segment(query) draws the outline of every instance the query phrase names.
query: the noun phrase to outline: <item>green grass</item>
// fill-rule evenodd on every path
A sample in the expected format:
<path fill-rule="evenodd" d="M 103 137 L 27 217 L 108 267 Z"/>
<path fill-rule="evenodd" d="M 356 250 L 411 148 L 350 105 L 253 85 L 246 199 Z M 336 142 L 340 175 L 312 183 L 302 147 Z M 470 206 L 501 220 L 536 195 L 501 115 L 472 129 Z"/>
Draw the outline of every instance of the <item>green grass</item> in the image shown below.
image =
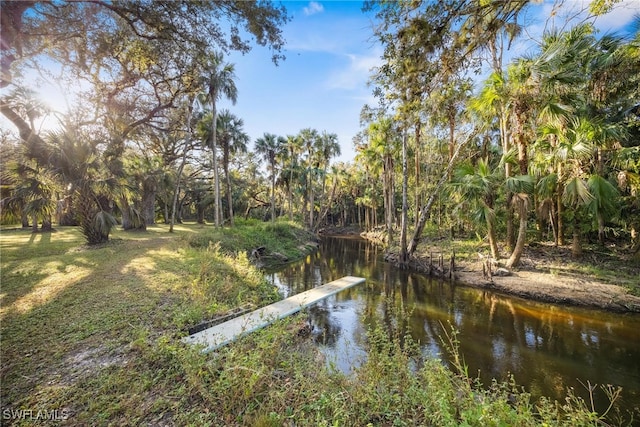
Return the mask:
<path fill-rule="evenodd" d="M 551 402 L 534 404 L 508 384 L 497 384 L 485 392 L 465 376 L 446 370 L 438 360 L 422 360 L 411 343 L 374 326 L 369 332 L 370 351 L 368 361 L 349 378 L 330 369 L 309 341 L 297 336 L 303 319 L 295 316 L 246 337 L 214 354 L 203 355 L 199 349 L 180 343 L 188 326 L 246 304 L 263 305 L 279 297 L 260 271 L 249 262 L 245 252 L 258 245 L 294 257 L 304 255 L 309 235 L 293 224 L 240 223 L 235 229 L 214 230 L 211 226 L 181 225 L 170 235 L 165 225 L 156 226 L 143 233 L 114 232 L 110 243 L 88 248 L 76 228 L 59 227 L 56 232 L 32 234 L 26 230 L 4 231 L 0 234 L 2 273 L 0 321 L 2 336 L 2 409 L 60 410 L 69 425 L 234 425 L 261 426 L 298 425 L 484 425 L 593 424 L 595 417 L 577 400 L 563 407 Z M 31 425 L 27 419 L 14 424 Z"/>

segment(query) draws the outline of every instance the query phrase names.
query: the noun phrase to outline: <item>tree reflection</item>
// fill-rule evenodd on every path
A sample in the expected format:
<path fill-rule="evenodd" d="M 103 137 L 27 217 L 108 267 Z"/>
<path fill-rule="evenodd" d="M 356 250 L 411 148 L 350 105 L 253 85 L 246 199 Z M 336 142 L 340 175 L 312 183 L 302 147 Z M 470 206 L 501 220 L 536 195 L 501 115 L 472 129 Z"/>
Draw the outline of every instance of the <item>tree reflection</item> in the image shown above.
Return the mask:
<path fill-rule="evenodd" d="M 395 269 L 381 259 L 382 249 L 363 240 L 332 238 L 323 241 L 318 252 L 277 272 L 274 279 L 293 294 L 348 275 L 366 277 L 365 283 L 328 298 L 308 309 L 317 343 L 342 359 L 344 364 L 357 363 L 356 358 L 345 356 L 348 351 L 365 354 L 367 328 L 374 323 L 384 323 L 390 336 L 403 337 L 407 331 L 415 341 L 420 343 L 424 355 L 441 357 L 446 364 L 449 357 L 442 344 L 443 328 L 453 327 L 459 332 L 460 350 L 472 375 L 479 371 L 482 383 L 490 385 L 492 378 L 505 379 L 510 374 L 535 397 L 543 395 L 562 400 L 568 387 L 573 387 L 580 396 L 589 397 L 578 379 L 592 383 L 623 385 L 623 400 L 630 402 L 628 408 L 640 401 L 640 316 L 624 316 L 526 301 L 483 290 L 477 290 L 428 278 L 422 275 Z M 595 395 L 598 407 L 605 404 L 603 392 Z"/>

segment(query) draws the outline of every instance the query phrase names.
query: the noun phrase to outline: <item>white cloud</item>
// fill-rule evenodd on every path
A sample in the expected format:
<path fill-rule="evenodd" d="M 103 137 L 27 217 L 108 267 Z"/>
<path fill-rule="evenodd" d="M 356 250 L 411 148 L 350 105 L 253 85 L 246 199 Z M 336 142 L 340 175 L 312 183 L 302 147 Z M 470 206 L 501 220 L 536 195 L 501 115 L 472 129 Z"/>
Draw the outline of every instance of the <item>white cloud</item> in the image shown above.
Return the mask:
<path fill-rule="evenodd" d="M 313 1 L 311 1 L 307 6 L 303 8 L 303 11 L 306 16 L 309 16 L 314 14 L 323 12 L 324 11 L 324 7 L 320 3 Z"/>
<path fill-rule="evenodd" d="M 617 31 L 622 29 L 633 21 L 634 15 L 640 13 L 640 2 L 637 0 L 625 0 L 615 5 L 612 11 L 596 19 L 596 26 L 606 31 Z"/>
<path fill-rule="evenodd" d="M 293 51 L 319 52 L 332 53 L 338 51 L 341 47 L 338 41 L 328 38 L 323 35 L 313 34 L 305 34 L 299 38 L 295 38 L 287 43 L 287 49 Z"/>
<path fill-rule="evenodd" d="M 573 26 L 585 21 L 593 22 L 596 27 L 605 32 L 615 32 L 621 30 L 632 22 L 634 15 L 640 13 L 640 0 L 623 0 L 616 4 L 609 13 L 589 19 L 589 7 L 593 0 L 574 0 L 572 1 L 566 1 L 558 4 L 545 2 L 539 10 L 537 22 L 528 29 L 530 33 L 535 35 L 536 31 L 541 34 L 544 27 L 548 29 L 555 28 L 561 30 L 567 30 Z"/>
<path fill-rule="evenodd" d="M 330 89 L 356 90 L 365 87 L 371 73 L 372 68 L 382 65 L 381 55 L 378 49 L 374 49 L 374 51 L 367 55 L 353 54 L 345 54 L 349 61 L 346 67 L 336 71 L 331 74 L 327 82 L 327 87 Z"/>

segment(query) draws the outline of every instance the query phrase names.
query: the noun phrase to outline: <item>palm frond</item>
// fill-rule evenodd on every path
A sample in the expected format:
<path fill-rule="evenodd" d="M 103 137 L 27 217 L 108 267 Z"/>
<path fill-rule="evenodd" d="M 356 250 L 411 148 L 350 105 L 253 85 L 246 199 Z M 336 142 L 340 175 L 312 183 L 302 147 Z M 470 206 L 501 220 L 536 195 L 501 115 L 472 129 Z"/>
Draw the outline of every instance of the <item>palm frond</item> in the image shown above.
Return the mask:
<path fill-rule="evenodd" d="M 619 192 L 612 183 L 599 175 L 595 174 L 590 176 L 587 182 L 587 186 L 592 197 L 588 206 L 593 213 L 599 212 L 605 214 L 614 215 L 617 210 L 617 206 L 616 202 L 619 196 Z"/>
<path fill-rule="evenodd" d="M 558 178 L 557 174 L 553 173 L 547 175 L 540 178 L 536 184 L 536 193 L 543 198 L 548 198 L 552 197 L 555 193 L 557 186 L 558 182 Z"/>
<path fill-rule="evenodd" d="M 594 196 L 589 191 L 588 187 L 584 180 L 578 177 L 573 177 L 565 183 L 564 191 L 562 197 L 563 201 L 569 205 L 576 207 L 590 203 Z"/>
<path fill-rule="evenodd" d="M 506 180 L 506 186 L 509 191 L 516 193 L 530 194 L 533 192 L 535 185 L 535 180 L 533 176 L 529 175 L 520 175 L 516 176 L 510 177 Z"/>
<path fill-rule="evenodd" d="M 108 236 L 112 228 L 117 225 L 117 220 L 114 216 L 107 212 L 102 210 L 97 212 L 94 218 L 93 223 L 96 231 L 103 235 Z"/>

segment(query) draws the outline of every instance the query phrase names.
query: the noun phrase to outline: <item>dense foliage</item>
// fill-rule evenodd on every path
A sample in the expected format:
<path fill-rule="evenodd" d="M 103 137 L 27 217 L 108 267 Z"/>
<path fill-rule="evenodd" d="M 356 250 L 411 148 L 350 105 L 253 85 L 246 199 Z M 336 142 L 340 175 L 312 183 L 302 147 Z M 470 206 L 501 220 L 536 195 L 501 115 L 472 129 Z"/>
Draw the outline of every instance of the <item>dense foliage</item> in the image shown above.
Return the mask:
<path fill-rule="evenodd" d="M 272 49 L 274 63 L 284 59 L 282 27 L 289 19 L 284 8 L 264 1 L 57 0 L 1 2 L 0 113 L 14 126 L 0 133 L 0 193 L 2 222 L 31 227 L 34 233 L 58 227 L 59 233 L 25 234 L 18 230 L 3 233 L 2 400 L 13 407 L 71 405 L 67 408 L 80 424 L 173 424 L 283 425 L 293 420 L 300 425 L 505 425 L 592 425 L 602 420 L 584 402 L 572 396 L 563 405 L 543 400 L 535 403 L 509 383 L 482 388 L 467 376 L 462 363 L 454 373 L 435 360 L 423 360 L 403 337 L 371 327 L 368 361 L 349 378 L 331 371 L 297 335 L 295 320 L 257 334 L 211 358 L 177 343 L 183 328 L 247 304 L 263 304 L 279 297 L 247 257 L 247 251 L 268 241 L 285 258 L 300 256 L 312 232 L 331 226 L 384 230 L 389 245 L 400 235 L 401 262 L 408 262 L 427 228 L 482 238 L 492 258 L 504 258 L 508 267 L 517 267 L 526 245 L 534 240 L 570 246 L 577 258 L 586 239 L 601 245 L 616 244 L 637 260 L 640 250 L 640 30 L 624 36 L 598 33 L 591 22 L 616 2 L 592 1 L 591 15 L 577 25 L 545 32 L 529 57 L 506 55 L 522 33 L 528 1 L 370 1 L 364 7 L 377 23 L 373 33 L 384 49 L 381 65 L 372 72 L 371 83 L 379 104 L 362 108 L 362 132 L 354 138 L 358 154 L 352 163 L 332 163 L 342 147 L 335 133 L 301 124 L 298 134 L 276 135 L 266 129 L 262 137 L 250 142 L 241 117 L 217 107 L 217 101 L 243 96 L 235 85 L 234 66 L 224 59 L 229 50 L 248 52 L 253 43 Z M 57 83 L 69 97 L 66 112 L 52 112 L 37 96 L 37 74 Z M 41 121 L 55 117 L 59 123 L 57 131 L 41 131 Z M 85 241 L 98 247 L 81 247 L 78 229 Z M 179 225 L 189 219 L 199 225 Z"/>
<path fill-rule="evenodd" d="M 81 224 L 88 242 L 103 243 L 117 222 L 126 230 L 139 230 L 159 220 L 172 224 L 187 219 L 233 226 L 235 216 L 275 220 L 279 215 L 304 222 L 311 231 L 329 225 L 386 229 L 390 244 L 399 228 L 404 260 L 415 251 L 428 221 L 452 233 L 486 234 L 492 258 L 505 258 L 507 266 L 516 266 L 535 225 L 536 239 L 564 246 L 571 241 L 574 254 L 579 257 L 584 238 L 602 243 L 614 240 L 638 254 L 640 213 L 639 82 L 639 32 L 623 36 L 599 34 L 589 20 L 612 5 L 607 2 L 594 2 L 590 17 L 578 25 L 544 32 L 534 53 L 514 58 L 507 50 L 522 34 L 528 2 L 485 2 L 450 0 L 443 2 L 366 2 L 365 11 L 375 16 L 374 34 L 384 49 L 382 62 L 370 79 L 379 103 L 362 109 L 363 131 L 354 139 L 359 154 L 351 164 L 330 163 L 341 152 L 336 133 L 305 128 L 295 135 L 274 135 L 267 131 L 252 144 L 243 128 L 243 119 L 228 111 L 217 111 L 217 101 L 238 98 L 233 65 L 225 62 L 224 53 L 234 48 L 247 52 L 252 42 L 272 48 L 275 61 L 283 60 L 281 27 L 288 19 L 285 9 L 261 2 L 3 2 L 2 87 L 0 110 L 16 129 L 3 132 L 2 220 L 48 230 L 52 224 Z M 48 111 L 31 85 L 35 72 L 58 81 L 63 90 L 78 87 L 65 114 Z M 56 114 L 61 128 L 52 134 L 38 130 L 40 119 Z M 470 78 L 474 73 L 485 73 L 485 80 Z"/>

